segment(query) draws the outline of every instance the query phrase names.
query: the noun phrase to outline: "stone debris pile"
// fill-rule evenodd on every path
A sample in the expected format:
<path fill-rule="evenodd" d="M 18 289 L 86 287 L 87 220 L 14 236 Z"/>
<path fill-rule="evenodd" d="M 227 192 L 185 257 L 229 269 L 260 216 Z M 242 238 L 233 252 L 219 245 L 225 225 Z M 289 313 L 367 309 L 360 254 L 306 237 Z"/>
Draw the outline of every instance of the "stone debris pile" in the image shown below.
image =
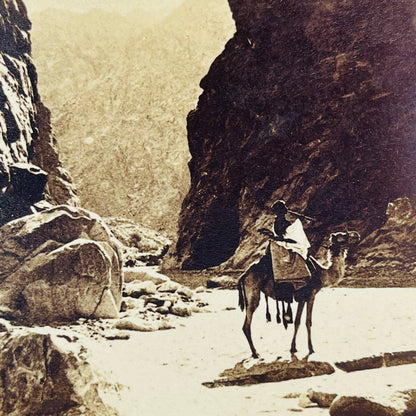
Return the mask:
<path fill-rule="evenodd" d="M 190 317 L 193 313 L 206 312 L 207 304 L 198 297 L 196 292 L 185 286 L 171 280 L 166 276 L 160 274 L 149 268 L 137 268 L 136 273 L 130 272 L 129 282 L 125 283 L 123 291 L 123 300 L 121 306 L 120 319 L 115 323 L 114 327 L 118 329 L 140 331 L 151 331 L 174 328 L 174 321 L 179 317 Z M 134 273 L 138 279 L 131 280 Z"/>

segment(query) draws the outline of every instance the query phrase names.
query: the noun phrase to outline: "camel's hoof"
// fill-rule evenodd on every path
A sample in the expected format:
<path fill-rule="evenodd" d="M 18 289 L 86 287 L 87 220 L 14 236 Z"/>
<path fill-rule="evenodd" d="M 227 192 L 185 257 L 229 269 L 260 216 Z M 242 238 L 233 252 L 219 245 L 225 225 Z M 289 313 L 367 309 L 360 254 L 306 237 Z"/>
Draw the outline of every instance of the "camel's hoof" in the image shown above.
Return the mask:
<path fill-rule="evenodd" d="M 252 354 L 252 358 L 257 359 L 259 358 L 259 356 L 257 352 Z"/>
<path fill-rule="evenodd" d="M 291 357 L 292 362 L 298 362 L 299 360 L 295 353 L 293 353 L 292 352 Z"/>
<path fill-rule="evenodd" d="M 297 352 L 297 349 L 295 348 L 291 348 L 290 352 L 293 354 Z"/>
<path fill-rule="evenodd" d="M 276 315 L 276 321 L 278 325 L 279 323 L 280 325 L 281 321 L 280 315 Z"/>
<path fill-rule="evenodd" d="M 271 314 L 270 313 L 266 313 L 266 318 L 267 322 L 271 322 Z"/>
<path fill-rule="evenodd" d="M 310 348 L 309 350 L 309 354 L 313 354 L 315 352 L 313 348 Z"/>

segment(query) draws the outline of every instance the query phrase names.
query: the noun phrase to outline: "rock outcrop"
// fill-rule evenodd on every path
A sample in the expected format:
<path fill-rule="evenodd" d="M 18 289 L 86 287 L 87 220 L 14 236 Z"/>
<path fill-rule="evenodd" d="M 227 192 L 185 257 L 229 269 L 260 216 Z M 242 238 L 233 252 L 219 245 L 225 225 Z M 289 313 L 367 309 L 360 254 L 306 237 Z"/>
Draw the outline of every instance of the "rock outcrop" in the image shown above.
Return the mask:
<path fill-rule="evenodd" d="M 290 207 L 317 219 L 307 230 L 315 249 L 327 233 L 347 226 L 359 231 L 365 237 L 384 224 L 387 204 L 397 198 L 416 195 L 415 113 L 416 99 L 416 74 L 415 9 L 412 0 L 394 2 L 369 0 L 337 2 L 333 0 L 318 1 L 296 0 L 229 0 L 238 31 L 213 63 L 208 74 L 200 83 L 203 90 L 197 108 L 188 115 L 188 138 L 192 159 L 190 163 L 191 188 L 184 202 L 180 220 L 180 237 L 176 248 L 183 268 L 206 268 L 228 261 L 227 266 L 244 267 L 253 260 L 251 254 L 262 241 L 256 230 L 271 225 L 270 204 L 275 199 L 285 199 Z"/>
<path fill-rule="evenodd" d="M 172 243 L 168 238 L 155 231 L 143 226 L 136 224 L 132 221 L 124 218 L 105 218 L 105 221 L 116 238 L 122 243 L 123 260 L 123 264 L 128 267 L 153 266 L 158 264 L 167 253 Z"/>
<path fill-rule="evenodd" d="M 416 279 L 416 197 L 411 198 L 403 197 L 388 204 L 387 211 L 387 220 L 383 226 L 376 230 L 363 240 L 354 265 L 348 272 L 349 277 L 342 282 L 343 285 L 361 286 L 365 287 L 381 285 L 390 287 L 403 286 L 413 286 Z"/>
<path fill-rule="evenodd" d="M 43 105 L 37 89 L 37 73 L 31 57 L 31 45 L 29 32 L 31 28 L 31 24 L 27 16 L 26 8 L 21 0 L 0 0 L 0 130 L 1 134 L 0 147 L 0 188 L 8 187 L 8 194 L 0 193 L 0 205 L 10 205 L 11 183 L 11 166 L 17 163 L 31 163 L 46 172 L 48 176 L 44 197 L 53 204 L 77 204 L 78 200 L 75 189 L 68 173 L 63 169 L 57 153 L 56 142 L 51 130 L 49 110 Z M 15 210 L 10 211 L 7 218 L 1 218 L 1 224 L 22 215 L 19 204 Z M 24 194 L 19 196 L 21 204 L 25 205 L 27 201 L 21 198 Z"/>
<path fill-rule="evenodd" d="M 17 330 L 2 336 L 1 342 L 0 367 L 0 374 L 2 382 L 0 386 L 0 414 L 14 416 L 47 415 L 72 416 L 76 415 L 91 416 L 99 415 L 108 416 L 115 416 L 119 414 L 107 404 L 105 400 L 107 386 L 87 360 L 86 349 L 65 331 L 55 331 L 51 334 L 38 330 Z"/>
<path fill-rule="evenodd" d="M 102 220 L 97 215 L 82 209 L 64 205 L 54 207 L 47 210 L 12 221 L 0 228 L 0 302 L 3 314 L 20 320 L 24 322 L 45 323 L 62 320 L 73 320 L 81 317 L 116 318 L 120 309 L 123 282 L 119 244 Z"/>

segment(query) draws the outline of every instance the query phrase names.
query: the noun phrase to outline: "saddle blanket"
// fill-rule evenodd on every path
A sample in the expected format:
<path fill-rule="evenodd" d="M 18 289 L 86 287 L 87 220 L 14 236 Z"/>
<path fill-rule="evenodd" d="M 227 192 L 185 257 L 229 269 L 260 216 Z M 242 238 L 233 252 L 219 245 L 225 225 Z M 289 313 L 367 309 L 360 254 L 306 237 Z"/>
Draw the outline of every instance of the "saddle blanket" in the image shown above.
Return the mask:
<path fill-rule="evenodd" d="M 287 282 L 294 281 L 299 281 L 299 279 L 305 279 L 311 277 L 311 275 L 305 261 L 300 254 L 288 250 L 280 245 L 275 241 L 271 241 L 270 247 L 274 280 L 279 282 L 283 281 Z"/>

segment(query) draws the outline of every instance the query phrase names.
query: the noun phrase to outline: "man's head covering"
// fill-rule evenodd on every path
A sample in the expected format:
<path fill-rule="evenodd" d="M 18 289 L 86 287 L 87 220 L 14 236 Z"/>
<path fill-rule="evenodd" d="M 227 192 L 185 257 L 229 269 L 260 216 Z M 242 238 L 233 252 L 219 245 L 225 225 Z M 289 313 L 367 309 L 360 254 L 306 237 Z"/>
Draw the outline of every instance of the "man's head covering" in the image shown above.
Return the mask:
<path fill-rule="evenodd" d="M 276 215 L 286 215 L 288 211 L 285 201 L 281 200 L 278 200 L 274 202 L 271 207 L 272 212 Z"/>

